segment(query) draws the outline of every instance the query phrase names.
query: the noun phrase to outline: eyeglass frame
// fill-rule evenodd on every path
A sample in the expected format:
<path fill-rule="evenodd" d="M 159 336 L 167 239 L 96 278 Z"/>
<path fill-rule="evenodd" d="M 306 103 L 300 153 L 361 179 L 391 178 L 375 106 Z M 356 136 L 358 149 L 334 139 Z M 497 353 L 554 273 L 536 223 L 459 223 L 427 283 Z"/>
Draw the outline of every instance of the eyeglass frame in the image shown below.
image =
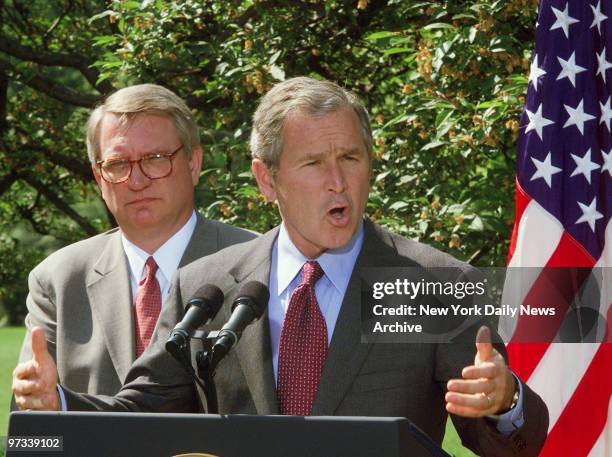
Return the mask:
<path fill-rule="evenodd" d="M 119 184 L 128 181 L 133 171 L 134 164 L 138 164 L 139 167 L 142 174 L 151 180 L 162 179 L 169 176 L 173 170 L 173 157 L 185 146 L 182 144 L 172 152 L 168 153 L 155 153 L 146 155 L 136 160 L 127 159 L 123 158 L 119 159 L 110 159 L 100 160 L 96 162 L 98 169 L 98 171 L 103 180 L 110 184 Z M 141 164 L 142 160 L 152 157 L 165 157 L 170 159 L 170 170 L 166 175 L 157 177 L 150 177 L 143 169 Z M 104 175 L 102 167 L 105 162 L 110 161 L 127 161 L 130 165 L 130 170 L 126 177 L 118 181 L 109 181 Z"/>

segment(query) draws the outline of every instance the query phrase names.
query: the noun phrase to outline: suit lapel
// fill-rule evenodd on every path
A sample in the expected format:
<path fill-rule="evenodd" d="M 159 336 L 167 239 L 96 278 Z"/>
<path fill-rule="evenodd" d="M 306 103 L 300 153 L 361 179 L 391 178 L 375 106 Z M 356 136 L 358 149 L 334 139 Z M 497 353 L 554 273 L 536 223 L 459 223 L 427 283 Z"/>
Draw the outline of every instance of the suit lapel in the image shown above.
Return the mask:
<path fill-rule="evenodd" d="M 353 270 L 341 308 L 330 345 L 319 388 L 313 406 L 312 415 L 333 415 L 359 371 L 371 347 L 371 343 L 361 343 L 361 279 L 360 272 L 361 268 L 391 266 L 397 257 L 397 252 L 387 234 L 372 223 L 366 220 L 364 227 L 364 236 L 363 245 Z"/>
<path fill-rule="evenodd" d="M 111 237 L 105 249 L 94 267 L 87 280 L 87 288 L 92 308 L 103 330 L 105 342 L 113 364 L 122 384 L 135 358 L 135 331 L 129 268 L 122 245 L 120 232 L 118 229 Z M 197 214 L 197 223 L 191 238 L 180 262 L 179 268 L 199 258 L 213 253 L 218 250 L 218 228 Z"/>
<path fill-rule="evenodd" d="M 179 264 L 179 268 L 184 266 L 204 256 L 213 254 L 219 250 L 219 246 L 218 239 L 219 239 L 218 228 L 197 213 L 197 221 L 191 238 L 187 246 Z"/>
<path fill-rule="evenodd" d="M 101 326 L 108 351 L 119 378 L 122 383 L 135 358 L 134 319 L 131 305 L 132 301 L 130 284 L 129 267 L 122 247 L 120 231 L 116 231 L 111 237 L 104 250 L 87 279 L 87 288 L 92 310 Z"/>
<path fill-rule="evenodd" d="M 278 404 L 276 394 L 272 361 L 270 337 L 267 308 L 265 314 L 257 321 L 245 329 L 239 343 L 235 348 L 235 352 L 238 359 L 258 414 L 260 415 L 279 414 Z M 261 236 L 246 256 L 239 260 L 230 272 L 238 282 L 233 290 L 226 295 L 234 299 L 241 287 L 249 281 L 258 281 L 269 286 L 272 248 L 278 233 L 277 227 Z M 224 309 L 227 319 L 232 311 L 227 305 Z"/>

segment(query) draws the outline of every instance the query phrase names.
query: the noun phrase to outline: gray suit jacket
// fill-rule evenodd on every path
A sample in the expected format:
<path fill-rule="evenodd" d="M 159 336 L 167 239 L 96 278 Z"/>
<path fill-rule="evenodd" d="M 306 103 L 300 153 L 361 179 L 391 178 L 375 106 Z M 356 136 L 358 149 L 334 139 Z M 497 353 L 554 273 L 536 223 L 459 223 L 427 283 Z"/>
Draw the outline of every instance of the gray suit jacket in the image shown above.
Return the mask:
<path fill-rule="evenodd" d="M 49 351 L 56 360 L 60 384 L 73 390 L 93 394 L 113 395 L 119 391 L 135 358 L 134 321 L 128 263 L 122 246 L 120 233 L 117 228 L 107 232 L 73 244 L 55 252 L 35 268 L 29 275 L 29 295 L 27 299 L 28 314 L 25 322 L 27 331 L 20 355 L 20 361 L 30 360 L 32 354 L 30 344 L 30 331 L 33 326 L 42 326 L 47 337 Z M 198 215 L 196 227 L 179 265 L 184 266 L 201 257 L 212 254 L 232 244 L 247 241 L 255 237 L 253 233 L 218 222 L 206 220 Z"/>
<path fill-rule="evenodd" d="M 360 269 L 365 267 L 454 266 L 467 271 L 470 267 L 436 250 L 393 234 L 366 221 L 363 246 L 349 284 L 332 338 L 312 414 L 320 415 L 400 416 L 409 418 L 438 442 L 442 441 L 447 416 L 444 398 L 446 380 L 459 377 L 462 368 L 473 363 L 475 353 L 474 344 L 367 344 L 360 341 Z M 99 410 L 192 412 L 205 410 L 204 398 L 181 366 L 164 351 L 164 344 L 172 328 L 182 315 L 182 306 L 204 282 L 216 284 L 225 292 L 226 302 L 210 326 L 218 329 L 230 316 L 232 302 L 243 283 L 255 280 L 268 284 L 272 246 L 279 230 L 275 229 L 256 240 L 231 247 L 179 270 L 172 287 L 171 295 L 160 319 L 160 324 L 149 348 L 134 365 L 121 392 L 114 398 L 88 397 L 67 392 L 68 409 Z M 265 313 L 263 318 L 248 327 L 237 345 L 220 364 L 215 375 L 220 413 L 279 414 L 273 371 L 268 321 Z M 548 415 L 545 405 L 535 393 L 523 384 L 525 425 L 509 437 L 502 437 L 488 420 L 453 417 L 453 421 L 465 445 L 482 455 L 507 456 L 535 456 L 547 433 Z M 192 341 L 192 354 L 201 349 L 201 343 Z"/>

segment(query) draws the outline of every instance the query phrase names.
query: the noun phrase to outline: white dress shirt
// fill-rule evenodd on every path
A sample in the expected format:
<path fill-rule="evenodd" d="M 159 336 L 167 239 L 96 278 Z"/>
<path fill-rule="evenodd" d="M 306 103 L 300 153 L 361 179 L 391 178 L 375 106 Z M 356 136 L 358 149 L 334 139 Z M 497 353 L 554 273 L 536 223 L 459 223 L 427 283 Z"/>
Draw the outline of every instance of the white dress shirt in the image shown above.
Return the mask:
<path fill-rule="evenodd" d="M 315 283 L 315 294 L 327 326 L 328 344 L 330 343 L 346 290 L 363 243 L 363 223 L 347 245 L 341 248 L 327 251 L 315 259 L 309 259 L 300 252 L 290 239 L 284 224 L 281 224 L 278 237 L 273 246 L 269 285 L 270 297 L 268 308 L 274 374 L 276 382 L 278 374 L 278 361 L 281 331 L 291 294 L 301 281 L 301 268 L 306 261 L 315 260 L 319 263 L 325 274 Z M 519 398 L 515 408 L 494 418 L 498 431 L 506 437 L 524 424 L 523 409 L 523 389 L 517 377 L 519 388 Z"/>
<path fill-rule="evenodd" d="M 178 231 L 153 253 L 152 256 L 158 266 L 156 277 L 159 283 L 162 297 L 162 303 L 169 290 L 170 282 L 179 265 L 180 261 L 193 234 L 197 221 L 196 213 L 193 211 L 191 216 L 182 228 Z M 121 238 L 123 247 L 128 260 L 130 275 L 130 280 L 132 296 L 132 302 L 134 305 L 139 282 L 146 276 L 145 263 L 150 255 L 146 252 L 131 242 L 122 234 Z"/>
<path fill-rule="evenodd" d="M 184 226 L 178 231 L 159 248 L 153 254 L 153 258 L 158 266 L 156 277 L 160 286 L 163 307 L 163 299 L 169 291 L 170 281 L 177 269 L 186 248 L 194 232 L 197 221 L 195 209 L 191 216 Z M 123 248 L 128 260 L 130 275 L 130 280 L 132 296 L 132 305 L 135 306 L 136 295 L 138 287 L 138 282 L 145 277 L 146 273 L 145 268 L 145 262 L 150 255 L 125 238 L 122 233 L 121 237 Z M 65 394 L 59 383 L 57 388 L 60 397 L 61 411 L 67 411 Z M 134 273 L 138 271 L 138 276 Z"/>
<path fill-rule="evenodd" d="M 363 223 L 347 245 L 341 248 L 327 251 L 316 259 L 309 259 L 300 252 L 291 241 L 283 223 L 280 228 L 278 237 L 273 246 L 270 279 L 269 283 L 270 297 L 268 309 L 271 341 L 275 381 L 278 373 L 278 358 L 282 325 L 292 292 L 300 284 L 302 266 L 306 261 L 315 260 L 319 263 L 324 273 L 315 285 L 315 294 L 327 327 L 328 344 L 330 343 L 345 292 L 363 242 Z"/>

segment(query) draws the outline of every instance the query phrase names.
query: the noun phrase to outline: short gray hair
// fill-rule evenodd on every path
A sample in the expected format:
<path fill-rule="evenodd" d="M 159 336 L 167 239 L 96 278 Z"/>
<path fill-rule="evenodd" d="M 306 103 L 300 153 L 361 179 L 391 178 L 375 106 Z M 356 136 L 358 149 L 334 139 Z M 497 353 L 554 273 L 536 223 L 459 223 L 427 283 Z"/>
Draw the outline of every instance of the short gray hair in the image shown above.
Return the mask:
<path fill-rule="evenodd" d="M 146 114 L 166 116 L 173 122 L 185 153 L 190 156 L 193 149 L 200 146 L 200 140 L 197 126 L 190 110 L 182 99 L 169 89 L 153 84 L 140 84 L 120 89 L 112 94 L 99 106 L 91 113 L 87 125 L 87 147 L 89 159 L 92 164 L 101 158 L 99 138 L 100 123 L 106 113 L 110 113 L 120 116 L 121 121 L 127 125 L 137 116 L 141 114 Z"/>
<path fill-rule="evenodd" d="M 297 110 L 305 114 L 315 116 L 328 114 L 346 108 L 352 108 L 360 122 L 364 143 L 369 156 L 371 157 L 373 146 L 371 126 L 367 112 L 358 99 L 356 95 L 333 82 L 316 80 L 308 77 L 295 77 L 275 85 L 262 99 L 254 115 L 250 143 L 252 157 L 262 160 L 268 169 L 273 172 L 277 172 L 283 145 L 282 141 L 284 121 L 291 111 Z"/>

